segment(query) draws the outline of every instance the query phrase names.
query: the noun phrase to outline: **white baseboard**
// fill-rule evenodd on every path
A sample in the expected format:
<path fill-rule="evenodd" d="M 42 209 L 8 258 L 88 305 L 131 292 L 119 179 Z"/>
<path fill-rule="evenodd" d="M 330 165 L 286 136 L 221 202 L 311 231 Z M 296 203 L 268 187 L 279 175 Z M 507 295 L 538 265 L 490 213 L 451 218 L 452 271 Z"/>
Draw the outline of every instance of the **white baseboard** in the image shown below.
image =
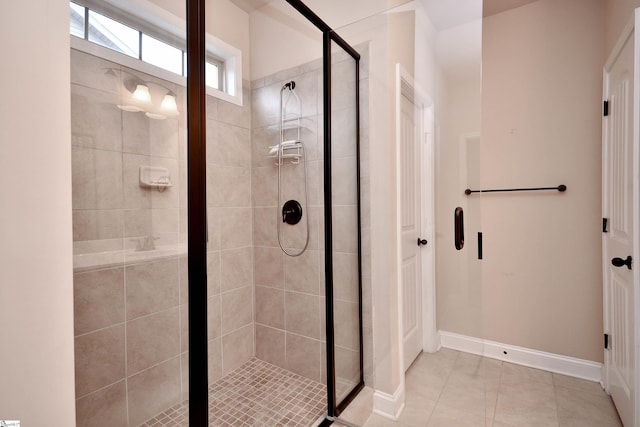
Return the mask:
<path fill-rule="evenodd" d="M 393 395 L 376 390 L 373 395 L 373 412 L 379 415 L 394 421 L 397 420 L 405 406 L 405 391 L 404 382 L 396 389 Z"/>
<path fill-rule="evenodd" d="M 443 331 L 439 331 L 440 342 L 442 347 L 479 355 L 516 364 L 544 370 L 565 375 L 597 382 L 602 382 L 602 365 L 601 363 L 520 347 L 500 343 Z"/>

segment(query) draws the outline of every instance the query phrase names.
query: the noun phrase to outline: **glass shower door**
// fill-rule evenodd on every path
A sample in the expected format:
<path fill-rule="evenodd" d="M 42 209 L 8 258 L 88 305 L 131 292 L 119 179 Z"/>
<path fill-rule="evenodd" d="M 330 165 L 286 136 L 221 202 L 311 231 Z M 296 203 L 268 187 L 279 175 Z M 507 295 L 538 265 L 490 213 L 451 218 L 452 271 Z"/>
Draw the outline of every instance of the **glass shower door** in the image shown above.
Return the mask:
<path fill-rule="evenodd" d="M 325 85 L 330 88 L 330 100 L 325 112 L 329 117 L 324 130 L 329 132 L 325 142 L 325 188 L 330 185 L 330 191 L 325 193 L 326 237 L 327 270 L 333 274 L 327 280 L 327 312 L 329 321 L 327 334 L 329 366 L 329 416 L 338 415 L 363 386 L 361 279 L 360 215 L 359 112 L 359 54 L 332 32 L 324 36 L 329 49 L 325 51 L 325 62 L 331 64 Z"/>

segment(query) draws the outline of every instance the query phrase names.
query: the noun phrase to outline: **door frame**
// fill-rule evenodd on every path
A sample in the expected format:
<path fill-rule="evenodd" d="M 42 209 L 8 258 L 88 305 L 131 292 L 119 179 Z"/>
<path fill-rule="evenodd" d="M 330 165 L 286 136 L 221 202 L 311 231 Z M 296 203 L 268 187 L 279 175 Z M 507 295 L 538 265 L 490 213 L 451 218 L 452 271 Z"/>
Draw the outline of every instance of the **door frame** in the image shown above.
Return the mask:
<path fill-rule="evenodd" d="M 607 59 L 603 71 L 603 100 L 608 100 L 609 91 L 607 75 L 629 37 L 634 37 L 634 66 L 633 117 L 633 145 L 632 149 L 633 163 L 632 171 L 633 187 L 632 201 L 633 205 L 633 244 L 632 255 L 635 265 L 633 269 L 634 337 L 635 342 L 634 359 L 633 363 L 635 372 L 634 387 L 635 426 L 640 426 L 640 352 L 638 348 L 640 344 L 640 264 L 640 212 L 640 33 L 635 29 L 640 29 L 640 7 L 632 15 Z M 609 303 L 610 285 L 607 270 L 610 261 L 607 249 L 607 235 L 603 232 L 602 241 L 603 292 L 603 324 L 605 333 L 610 332 L 610 314 Z M 608 198 L 607 185 L 608 178 L 607 157 L 607 137 L 608 123 L 603 116 L 602 127 L 602 209 L 603 217 L 608 216 L 606 202 Z M 610 392 L 609 364 L 611 355 L 605 348 L 602 375 L 602 384 L 606 391 Z"/>
<path fill-rule="evenodd" d="M 402 242 L 401 203 L 399 196 L 402 190 L 401 185 L 401 131 L 400 127 L 402 88 L 403 84 L 412 88 L 414 93 L 414 104 L 420 107 L 420 174 L 419 178 L 421 206 L 420 228 L 421 238 L 426 238 L 429 244 L 420 250 L 422 303 L 422 325 L 423 329 L 422 348 L 424 352 L 435 352 L 438 347 L 436 323 L 435 256 L 435 217 L 434 206 L 435 202 L 434 145 L 435 138 L 434 126 L 432 126 L 430 139 L 425 131 L 425 122 L 430 119 L 433 125 L 433 101 L 415 82 L 410 73 L 405 70 L 401 64 L 397 63 L 395 77 L 395 123 L 396 211 L 396 255 L 397 275 L 396 279 L 398 294 L 397 306 L 398 318 L 398 335 L 399 359 L 402 366 L 401 372 L 405 373 L 404 358 L 404 321 L 402 282 Z M 430 113 L 430 117 L 425 116 Z"/>

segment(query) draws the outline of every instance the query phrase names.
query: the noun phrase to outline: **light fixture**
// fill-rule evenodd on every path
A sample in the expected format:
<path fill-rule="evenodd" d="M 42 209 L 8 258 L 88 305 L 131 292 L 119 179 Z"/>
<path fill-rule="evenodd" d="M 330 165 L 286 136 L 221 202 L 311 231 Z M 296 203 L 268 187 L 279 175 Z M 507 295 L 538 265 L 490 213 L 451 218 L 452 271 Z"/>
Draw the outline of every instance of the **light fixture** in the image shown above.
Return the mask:
<path fill-rule="evenodd" d="M 161 104 L 160 109 L 162 113 L 168 116 L 177 116 L 179 113 L 177 106 L 176 100 L 174 94 L 170 92 L 165 95 Z"/>
<path fill-rule="evenodd" d="M 105 74 L 113 77 L 117 77 L 116 71 L 126 74 L 127 78 L 123 76 L 122 86 L 125 91 L 123 91 L 123 104 L 116 104 L 119 109 L 130 112 L 144 112 L 147 117 L 157 120 L 163 120 L 169 117 L 174 117 L 179 115 L 176 100 L 176 95 L 173 91 L 161 84 L 156 82 L 147 82 L 134 75 L 122 70 L 111 68 L 107 68 Z M 153 104 L 152 94 L 157 97 L 164 93 L 163 99 L 159 107 Z"/>
<path fill-rule="evenodd" d="M 132 99 L 141 104 L 147 106 L 152 106 L 150 91 L 149 93 L 149 87 L 143 84 L 137 84 L 135 91 L 133 92 Z"/>

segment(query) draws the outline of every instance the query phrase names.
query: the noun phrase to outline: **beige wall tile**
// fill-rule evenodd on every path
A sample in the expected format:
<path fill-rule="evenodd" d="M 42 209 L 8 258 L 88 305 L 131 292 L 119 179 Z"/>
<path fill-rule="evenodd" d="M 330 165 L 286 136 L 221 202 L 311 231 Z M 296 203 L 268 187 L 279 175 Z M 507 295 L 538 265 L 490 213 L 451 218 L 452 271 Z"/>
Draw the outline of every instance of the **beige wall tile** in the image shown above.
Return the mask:
<path fill-rule="evenodd" d="M 218 100 L 218 109 L 217 114 L 219 122 L 237 126 L 247 129 L 251 128 L 252 121 L 251 96 L 250 90 L 244 87 L 243 92 L 243 106 L 239 106 L 226 101 Z"/>
<path fill-rule="evenodd" d="M 208 207 L 207 210 L 207 228 L 208 226 L 207 245 L 208 251 L 216 251 L 220 250 L 220 208 L 216 208 Z"/>
<path fill-rule="evenodd" d="M 333 279 L 334 297 L 339 300 L 354 302 L 358 302 L 358 259 L 357 254 L 353 254 L 333 252 Z"/>
<path fill-rule="evenodd" d="M 145 263 L 125 266 L 125 273 L 127 306 L 127 320 L 179 305 L 179 285 L 178 281 L 179 273 L 178 259 L 174 258 Z"/>
<path fill-rule="evenodd" d="M 359 329 L 359 309 L 358 304 L 339 300 L 334 300 L 334 323 L 336 326 L 334 329 L 336 345 L 348 349 L 355 350 L 359 350 L 359 340 L 360 336 Z"/>
<path fill-rule="evenodd" d="M 117 152 L 79 148 L 72 148 L 72 181 L 73 209 L 118 209 L 122 207 L 123 201 L 123 189 L 122 180 L 123 166 L 121 154 Z"/>
<path fill-rule="evenodd" d="M 354 351 L 337 346 L 335 348 L 335 359 L 336 381 L 342 383 L 345 388 L 347 389 L 351 389 L 356 386 L 359 381 L 359 371 L 360 367 L 359 362 L 359 351 Z M 346 390 L 347 394 L 350 390 Z"/>
<path fill-rule="evenodd" d="M 334 206 L 333 211 L 333 249 L 338 252 L 357 253 L 357 206 Z"/>
<path fill-rule="evenodd" d="M 276 222 L 278 215 L 277 210 L 274 206 L 273 208 L 253 208 L 253 242 L 254 246 L 273 247 L 278 247 L 277 228 Z"/>
<path fill-rule="evenodd" d="M 162 192 L 155 189 L 144 188 L 144 190 L 151 193 L 152 205 L 154 209 L 179 208 L 179 200 L 178 187 L 175 183 L 179 176 L 178 162 L 175 158 L 155 157 L 150 157 L 152 166 L 162 167 L 167 169 L 171 180 L 174 186 L 165 188 Z"/>
<path fill-rule="evenodd" d="M 223 370 L 222 368 L 223 364 L 222 353 L 222 338 L 217 338 L 208 341 L 208 380 L 210 384 L 222 378 L 223 374 Z"/>
<path fill-rule="evenodd" d="M 164 120 L 149 120 L 150 154 L 154 156 L 165 157 L 176 159 L 178 158 L 178 148 L 180 139 L 179 130 L 179 118 L 168 118 Z"/>
<path fill-rule="evenodd" d="M 221 293 L 221 315 L 222 319 L 221 326 L 221 333 L 225 335 L 242 327 L 253 323 L 253 289 L 250 285 L 227 292 Z"/>
<path fill-rule="evenodd" d="M 127 413 L 126 390 L 125 380 L 124 380 L 76 400 L 76 427 L 100 427 L 123 426 L 127 426 Z"/>
<path fill-rule="evenodd" d="M 246 167 L 251 163 L 251 133 L 249 128 L 245 128 L 222 123 L 218 123 L 218 136 L 217 141 L 219 149 L 219 153 L 220 157 L 217 159 L 219 164 L 231 166 Z"/>
<path fill-rule="evenodd" d="M 319 309 L 319 297 L 317 296 L 298 293 L 294 292 L 286 291 L 285 296 L 285 319 L 286 331 L 320 340 Z"/>
<path fill-rule="evenodd" d="M 277 288 L 284 288 L 284 255 L 280 248 L 253 247 L 254 259 L 254 284 Z"/>
<path fill-rule="evenodd" d="M 219 294 L 221 291 L 221 252 L 208 252 L 207 257 L 207 294 L 211 296 Z"/>
<path fill-rule="evenodd" d="M 273 162 L 278 160 L 269 158 L 272 164 L 262 167 L 254 167 L 252 170 L 252 206 L 256 207 L 261 206 L 276 206 L 278 195 L 277 166 L 273 165 Z M 264 155 L 265 157 L 269 149 L 267 147 Z"/>
<path fill-rule="evenodd" d="M 268 167 L 275 168 L 274 164 L 275 162 L 273 158 L 269 158 L 267 155 L 269 151 L 269 147 L 279 143 L 279 130 L 275 127 L 254 127 L 252 130 L 252 164 L 253 168 L 262 167 Z"/>
<path fill-rule="evenodd" d="M 285 325 L 284 316 L 284 290 L 264 287 L 260 286 L 255 286 L 256 322 L 273 328 L 284 329 Z"/>
<path fill-rule="evenodd" d="M 122 117 L 122 146 L 123 152 L 146 155 L 150 155 L 150 119 L 143 113 L 123 112 Z"/>
<path fill-rule="evenodd" d="M 125 229 L 124 237 L 128 238 L 132 238 L 136 241 L 130 245 L 135 248 L 137 245 L 138 237 L 146 237 L 152 235 L 152 209 L 143 209 L 127 210 L 129 209 L 123 211 L 124 217 L 124 231 Z"/>
<path fill-rule="evenodd" d="M 317 295 L 319 294 L 319 251 L 308 250 L 298 257 L 284 257 L 285 277 L 285 289 Z"/>
<path fill-rule="evenodd" d="M 332 162 L 332 200 L 335 205 L 355 205 L 357 202 L 357 159 L 354 152 L 354 156 L 335 158 Z"/>
<path fill-rule="evenodd" d="M 252 251 L 250 247 L 228 250 L 221 252 L 221 288 L 223 292 L 242 287 L 252 285 Z"/>
<path fill-rule="evenodd" d="M 119 94 L 119 73 L 120 65 L 71 48 L 71 82 L 85 86 L 111 92 L 115 94 Z M 105 73 L 107 68 L 116 68 L 116 77 Z"/>
<path fill-rule="evenodd" d="M 89 240 L 112 239 L 123 237 L 123 226 L 124 222 L 122 210 L 118 209 L 111 209 L 107 210 L 73 210 L 73 241 L 80 241 Z"/>
<path fill-rule="evenodd" d="M 279 96 L 281 85 L 280 83 L 275 83 L 253 90 L 252 93 L 251 107 L 252 111 L 252 124 L 253 128 L 258 128 L 279 123 Z"/>
<path fill-rule="evenodd" d="M 282 330 L 272 328 L 257 324 L 256 327 L 256 357 L 260 359 L 281 367 L 286 369 L 285 354 L 285 332 Z"/>
<path fill-rule="evenodd" d="M 252 242 L 252 212 L 251 208 L 220 208 L 220 245 L 222 250 L 251 246 Z"/>
<path fill-rule="evenodd" d="M 124 322 L 125 318 L 124 301 L 124 269 L 120 268 L 110 269 L 74 274 L 74 312 L 75 334 L 78 335 Z"/>
<path fill-rule="evenodd" d="M 131 375 L 174 357 L 180 354 L 180 328 L 179 307 L 171 309 L 140 318 L 127 322 L 127 374 Z"/>
<path fill-rule="evenodd" d="M 161 412 L 166 409 L 180 402 L 181 397 L 181 377 L 180 356 L 146 370 L 128 378 L 128 391 L 129 425 L 136 426 Z"/>
<path fill-rule="evenodd" d="M 254 356 L 254 330 L 253 325 L 248 325 L 222 337 L 223 371 L 223 375 L 226 375 L 239 367 L 244 363 Z"/>
<path fill-rule="evenodd" d="M 179 300 L 180 304 L 188 304 L 188 256 L 181 256 L 179 259 L 179 266 L 180 296 Z"/>
<path fill-rule="evenodd" d="M 186 304 L 179 307 L 180 313 L 180 351 L 183 353 L 188 351 L 189 345 L 189 338 L 188 329 L 189 325 L 188 314 L 188 307 Z"/>
<path fill-rule="evenodd" d="M 293 372 L 316 381 L 320 381 L 320 341 L 288 333 L 286 335 L 286 358 L 287 368 Z"/>
<path fill-rule="evenodd" d="M 152 192 L 147 188 L 140 187 L 139 180 L 139 170 L 140 166 L 152 166 L 151 157 L 143 155 L 125 153 L 121 155 L 123 164 L 122 169 L 122 176 L 124 201 L 123 206 L 128 209 L 140 209 L 144 208 L 148 209 L 152 207 Z"/>
<path fill-rule="evenodd" d="M 75 342 L 75 363 L 76 385 L 76 396 L 80 397 L 123 379 L 125 375 L 125 333 L 123 324 L 76 337 Z"/>
<path fill-rule="evenodd" d="M 222 334 L 222 298 L 220 294 L 208 297 L 207 307 L 208 329 L 208 338 L 209 340 L 220 337 Z"/>
<path fill-rule="evenodd" d="M 71 88 L 71 118 L 72 146 L 113 151 L 120 151 L 122 147 L 122 137 L 121 133 L 122 123 L 121 111 L 116 106 L 119 97 L 115 94 L 73 84 Z"/>

